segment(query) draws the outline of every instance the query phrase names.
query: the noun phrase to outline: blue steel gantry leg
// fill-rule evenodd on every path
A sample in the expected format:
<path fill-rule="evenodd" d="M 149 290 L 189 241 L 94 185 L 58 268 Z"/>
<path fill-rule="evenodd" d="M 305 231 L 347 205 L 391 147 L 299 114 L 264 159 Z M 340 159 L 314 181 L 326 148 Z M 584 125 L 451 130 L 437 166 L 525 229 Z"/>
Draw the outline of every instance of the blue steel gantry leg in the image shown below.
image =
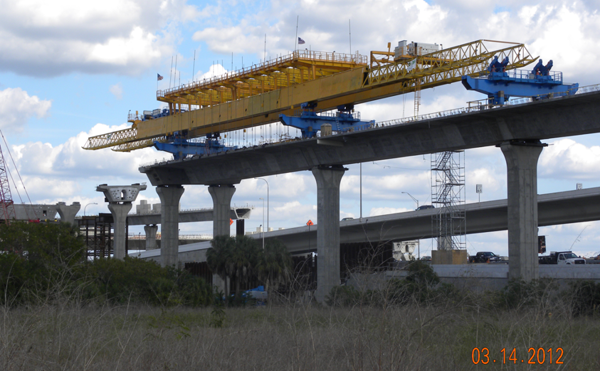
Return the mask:
<path fill-rule="evenodd" d="M 309 139 L 315 137 L 318 131 L 320 131 L 323 125 L 327 124 L 331 125 L 332 131 L 340 132 L 355 131 L 367 129 L 374 125 L 374 121 L 361 121 L 359 113 L 353 113 L 353 104 L 338 106 L 338 111 L 334 113 L 326 112 L 318 114 L 315 110 L 316 103 L 304 103 L 301 105 L 302 111 L 299 116 L 289 116 L 281 114 L 279 117 L 281 122 L 285 125 L 294 127 L 301 130 L 303 139 Z"/>

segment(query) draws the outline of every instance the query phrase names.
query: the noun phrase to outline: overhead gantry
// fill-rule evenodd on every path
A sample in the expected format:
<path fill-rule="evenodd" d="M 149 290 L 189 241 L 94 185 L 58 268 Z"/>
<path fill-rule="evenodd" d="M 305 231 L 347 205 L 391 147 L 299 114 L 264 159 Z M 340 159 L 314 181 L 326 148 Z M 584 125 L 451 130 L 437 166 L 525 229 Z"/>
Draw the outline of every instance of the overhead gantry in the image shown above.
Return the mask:
<path fill-rule="evenodd" d="M 476 76 L 487 73 L 489 62 L 494 56 L 508 60 L 506 70 L 523 67 L 535 61 L 523 44 L 480 40 L 422 55 L 417 54 L 411 59 L 405 58 L 387 63 L 383 58 L 376 64 L 368 65 L 367 57 L 356 54 L 328 53 L 298 50 L 287 56 L 229 74 L 204 81 L 198 81 L 175 88 L 157 91 L 157 99 L 169 105 L 168 114 L 149 115 L 147 119 L 141 115 L 131 114 L 128 120 L 134 124 L 130 128 L 90 137 L 83 148 L 92 150 L 110 148 L 116 151 L 129 151 L 152 146 L 155 142 L 168 141 L 169 134 L 186 132 L 186 138 L 195 138 L 216 133 L 223 133 L 278 122 L 280 114 L 291 115 L 302 103 L 311 102 L 318 111 L 330 110 L 342 105 L 358 104 L 415 91 L 460 81 L 462 76 Z M 491 50 L 487 47 L 493 43 L 502 43 L 503 48 Z"/>

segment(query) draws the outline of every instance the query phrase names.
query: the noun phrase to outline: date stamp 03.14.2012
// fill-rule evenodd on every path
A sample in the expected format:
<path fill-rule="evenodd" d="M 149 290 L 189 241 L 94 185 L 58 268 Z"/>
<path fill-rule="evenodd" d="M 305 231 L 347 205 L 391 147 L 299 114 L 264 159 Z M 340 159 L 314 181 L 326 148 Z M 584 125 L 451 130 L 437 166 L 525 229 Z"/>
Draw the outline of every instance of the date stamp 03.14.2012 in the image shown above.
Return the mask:
<path fill-rule="evenodd" d="M 563 348 L 558 348 L 552 349 L 554 348 L 529 348 L 526 357 L 519 357 L 519 355 L 516 348 L 509 349 L 505 348 L 502 349 L 494 355 L 488 348 L 473 348 L 472 353 L 472 360 L 474 364 L 487 364 L 492 363 L 511 364 L 523 363 L 530 364 L 563 364 L 562 357 L 563 359 L 564 353 Z"/>

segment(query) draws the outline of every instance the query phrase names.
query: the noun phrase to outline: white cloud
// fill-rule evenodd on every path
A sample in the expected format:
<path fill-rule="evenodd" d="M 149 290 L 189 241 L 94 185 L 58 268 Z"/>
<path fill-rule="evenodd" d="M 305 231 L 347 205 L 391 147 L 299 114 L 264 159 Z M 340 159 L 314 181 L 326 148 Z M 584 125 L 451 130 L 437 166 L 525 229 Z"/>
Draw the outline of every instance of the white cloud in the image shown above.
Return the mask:
<path fill-rule="evenodd" d="M 21 174 L 36 177 L 65 177 L 77 181 L 97 179 L 106 184 L 106 179 L 122 177 L 144 177 L 137 169 L 141 165 L 166 156 L 149 148 L 130 153 L 115 152 L 107 149 L 95 151 L 84 150 L 82 147 L 90 135 L 95 135 L 108 131 L 123 129 L 125 125 L 109 127 L 105 125 L 99 124 L 91 129 L 89 134 L 82 132 L 68 139 L 65 143 L 55 146 L 48 143 L 32 142 L 11 147 Z"/>
<path fill-rule="evenodd" d="M 42 118 L 47 116 L 52 104 L 50 100 L 41 100 L 36 96 L 31 96 L 25 91 L 19 88 L 8 88 L 0 92 L 0 129 L 6 132 L 19 132 L 23 130 L 29 118 L 33 117 Z"/>
<path fill-rule="evenodd" d="M 198 71 L 196 74 L 195 80 L 199 81 L 202 80 L 206 79 L 210 79 L 214 77 L 218 77 L 227 73 L 228 71 L 220 64 L 214 64 L 209 67 L 209 70 L 206 72 Z"/>
<path fill-rule="evenodd" d="M 0 48 L 4 52 L 0 62 L 0 69 L 30 76 L 54 76 L 75 71 L 87 73 L 104 73 L 137 74 L 159 62 L 162 56 L 172 54 L 172 44 L 177 36 L 177 31 L 172 29 L 171 24 L 201 19 L 214 13 L 214 6 L 209 6 L 200 12 L 195 6 L 187 5 L 185 0 L 108 0 L 100 2 L 26 0 L 22 1 L 1 1 L 2 9 L 0 16 Z"/>
<path fill-rule="evenodd" d="M 271 217 L 271 227 L 277 227 L 276 220 L 285 220 L 287 226 L 304 226 L 309 219 L 314 223 L 317 224 L 317 205 L 302 204 L 298 201 L 290 201 L 292 202 L 287 202 L 281 206 L 274 207 L 270 215 Z M 262 216 L 262 209 L 257 207 L 252 218 L 256 220 L 258 215 Z"/>
<path fill-rule="evenodd" d="M 553 178 L 562 179 L 566 178 L 587 179 L 597 179 L 596 173 L 600 165 L 600 146 L 594 146 L 588 147 L 571 139 L 561 139 L 552 143 L 542 151 L 538 165 L 538 176 L 546 178 Z"/>
<path fill-rule="evenodd" d="M 117 83 L 117 84 L 110 86 L 109 90 L 115 97 L 115 98 L 119 100 L 122 99 L 123 89 L 121 83 Z"/>

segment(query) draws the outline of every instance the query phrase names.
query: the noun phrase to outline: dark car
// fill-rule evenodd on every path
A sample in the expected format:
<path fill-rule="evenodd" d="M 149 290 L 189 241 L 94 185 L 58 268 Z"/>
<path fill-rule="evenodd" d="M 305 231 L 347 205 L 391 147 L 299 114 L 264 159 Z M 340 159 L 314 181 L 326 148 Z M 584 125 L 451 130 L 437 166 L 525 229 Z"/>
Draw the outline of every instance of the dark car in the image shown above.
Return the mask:
<path fill-rule="evenodd" d="M 416 210 L 421 210 L 432 209 L 435 207 L 432 205 L 423 205 L 419 206 Z"/>

